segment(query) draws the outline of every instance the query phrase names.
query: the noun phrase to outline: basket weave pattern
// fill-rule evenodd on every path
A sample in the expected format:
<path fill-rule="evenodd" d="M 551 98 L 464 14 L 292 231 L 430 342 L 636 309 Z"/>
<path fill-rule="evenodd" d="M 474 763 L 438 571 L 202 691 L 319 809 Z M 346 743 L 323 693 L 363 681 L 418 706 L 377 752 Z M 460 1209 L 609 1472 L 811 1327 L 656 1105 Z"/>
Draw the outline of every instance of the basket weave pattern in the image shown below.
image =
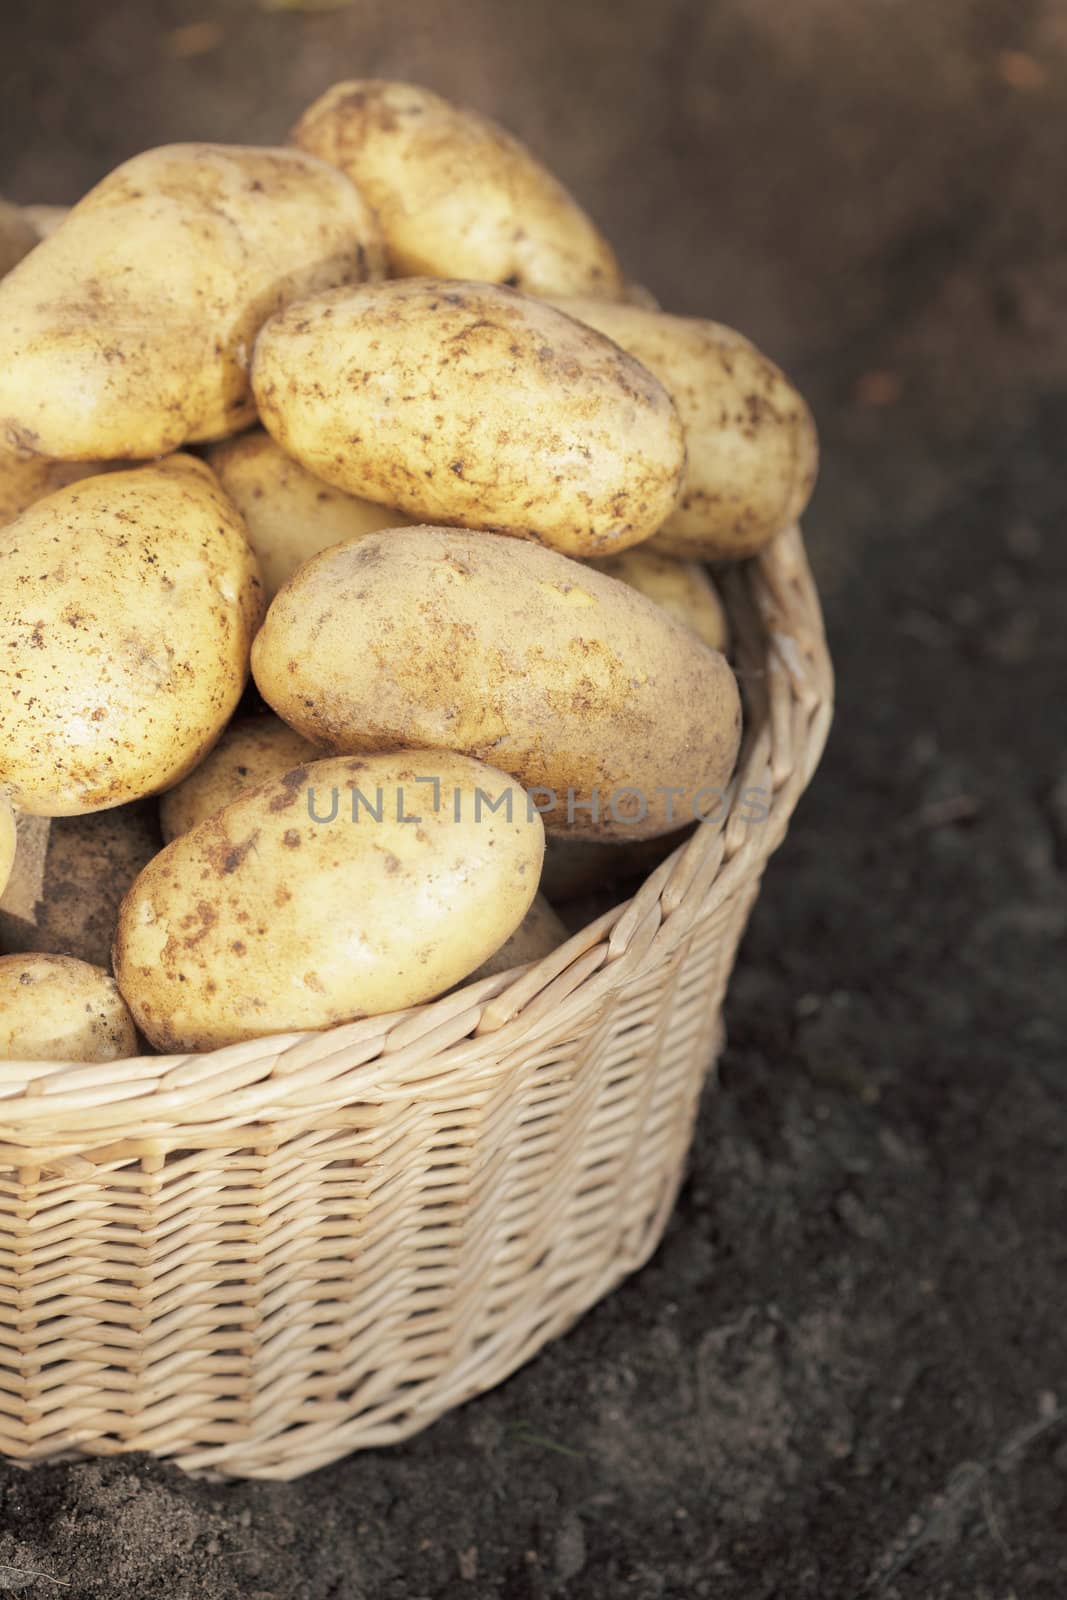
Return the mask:
<path fill-rule="evenodd" d="M 19 1462 L 144 1449 L 201 1471 L 287 1479 L 358 1448 L 401 1439 L 501 1380 L 647 1258 L 660 1239 L 681 1179 L 701 1086 L 719 1044 L 722 995 L 762 871 L 820 757 L 831 717 L 832 681 L 818 603 L 796 528 L 725 579 L 747 712 L 745 746 L 724 819 L 705 821 L 635 894 L 534 966 L 480 981 L 429 1005 L 319 1033 L 252 1041 L 200 1056 L 143 1058 L 91 1067 L 0 1062 L 0 1452 Z M 753 787 L 772 797 L 768 819 L 755 825 L 741 795 Z"/>

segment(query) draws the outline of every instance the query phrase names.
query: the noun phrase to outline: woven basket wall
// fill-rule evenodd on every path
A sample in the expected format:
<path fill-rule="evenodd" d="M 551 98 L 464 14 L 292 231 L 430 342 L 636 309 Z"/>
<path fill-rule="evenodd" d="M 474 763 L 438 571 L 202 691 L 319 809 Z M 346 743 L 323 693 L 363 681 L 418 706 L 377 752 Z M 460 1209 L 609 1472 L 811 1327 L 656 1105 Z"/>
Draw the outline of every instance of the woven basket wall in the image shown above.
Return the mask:
<path fill-rule="evenodd" d="M 189 1057 L 152 1057 L 90 1067 L 0 1062 L 0 1452 L 19 1462 L 141 1449 L 175 1459 L 186 1469 L 286 1479 L 359 1448 L 401 1439 L 505 1377 L 645 1260 L 659 1241 L 683 1173 L 699 1092 L 719 1044 L 722 995 L 761 873 L 819 759 L 831 716 L 832 681 L 817 599 L 797 529 L 725 579 L 748 726 L 735 790 L 724 821 L 707 821 L 625 902 L 536 966 L 481 981 L 432 1004 L 319 1034 L 289 1035 Z M 753 787 L 773 796 L 768 819 L 755 823 L 740 794 Z"/>

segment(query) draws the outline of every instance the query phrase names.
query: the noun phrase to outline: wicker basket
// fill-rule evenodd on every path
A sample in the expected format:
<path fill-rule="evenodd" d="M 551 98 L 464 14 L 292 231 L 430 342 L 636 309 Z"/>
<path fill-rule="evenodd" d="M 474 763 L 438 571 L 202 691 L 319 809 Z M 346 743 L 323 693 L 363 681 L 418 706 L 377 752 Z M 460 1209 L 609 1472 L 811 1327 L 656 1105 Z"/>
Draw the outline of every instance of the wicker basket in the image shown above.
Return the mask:
<path fill-rule="evenodd" d="M 661 1236 L 681 1179 L 700 1089 L 719 1042 L 722 994 L 763 869 L 819 759 L 831 716 L 832 680 L 817 599 L 797 529 L 725 579 L 747 709 L 747 736 L 725 823 L 707 821 L 623 903 L 537 965 L 478 982 L 431 1004 L 321 1033 L 273 1037 L 187 1058 L 154 1057 L 86 1067 L 0 1062 L 0 1451 L 20 1463 L 141 1450 L 176 1459 L 185 1469 L 277 1478 L 297 1476 L 358 1448 L 399 1440 L 504 1378 L 649 1257 Z M 771 797 L 767 820 L 755 824 L 741 794 L 758 787 Z"/>

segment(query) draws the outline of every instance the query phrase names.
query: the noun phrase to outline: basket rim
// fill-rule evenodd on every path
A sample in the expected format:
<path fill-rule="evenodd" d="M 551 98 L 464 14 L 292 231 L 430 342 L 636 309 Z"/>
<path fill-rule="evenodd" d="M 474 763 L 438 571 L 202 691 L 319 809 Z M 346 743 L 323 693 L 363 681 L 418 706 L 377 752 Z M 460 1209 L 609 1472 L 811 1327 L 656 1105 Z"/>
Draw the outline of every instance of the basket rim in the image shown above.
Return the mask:
<path fill-rule="evenodd" d="M 7 1167 L 41 1166 L 72 1177 L 95 1167 L 74 1152 L 92 1147 L 97 1160 L 132 1136 L 147 1158 L 189 1145 L 248 1143 L 248 1125 L 305 1120 L 316 1126 L 345 1107 L 446 1092 L 452 1070 L 492 1075 L 516 1048 L 564 1038 L 650 961 L 665 960 L 692 928 L 762 873 L 766 861 L 784 837 L 792 811 L 818 764 L 833 715 L 833 676 L 819 601 L 799 526 L 794 524 L 749 559 L 719 573 L 735 637 L 737 670 L 747 711 L 742 749 L 721 815 L 706 820 L 653 871 L 633 894 L 535 963 L 469 983 L 417 1006 L 324 1030 L 264 1036 L 199 1054 L 138 1056 L 96 1065 L 0 1060 L 0 1163 Z M 755 791 L 770 795 L 766 817 L 756 826 L 744 797 Z M 272 1143 L 267 1125 L 261 1142 Z"/>

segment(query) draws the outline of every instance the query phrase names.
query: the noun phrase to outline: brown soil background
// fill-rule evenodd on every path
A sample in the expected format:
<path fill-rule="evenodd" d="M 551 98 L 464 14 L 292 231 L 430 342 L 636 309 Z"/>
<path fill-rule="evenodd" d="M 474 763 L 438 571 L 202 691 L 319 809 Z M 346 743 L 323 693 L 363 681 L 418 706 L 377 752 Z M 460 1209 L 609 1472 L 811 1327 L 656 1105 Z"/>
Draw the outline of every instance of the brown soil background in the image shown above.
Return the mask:
<path fill-rule="evenodd" d="M 667 307 L 735 322 L 801 380 L 821 420 L 826 461 L 808 530 L 839 672 L 839 716 L 820 776 L 771 870 L 731 987 L 720 1086 L 707 1094 L 680 1208 L 654 1262 L 518 1376 L 406 1446 L 356 1457 L 295 1484 L 207 1486 L 143 1458 L 0 1475 L 0 1588 L 67 1600 L 598 1598 L 1061 1600 L 1067 1592 L 1067 718 L 1065 714 L 1067 271 L 1067 9 L 1061 0 L 558 0 L 522 6 L 481 0 L 367 0 L 322 14 L 270 13 L 248 0 L 8 3 L 0 11 L 0 191 L 23 201 L 68 201 L 136 149 L 183 137 L 269 143 L 325 85 L 342 75 L 408 76 L 481 106 L 523 135 L 576 190 Z"/>

